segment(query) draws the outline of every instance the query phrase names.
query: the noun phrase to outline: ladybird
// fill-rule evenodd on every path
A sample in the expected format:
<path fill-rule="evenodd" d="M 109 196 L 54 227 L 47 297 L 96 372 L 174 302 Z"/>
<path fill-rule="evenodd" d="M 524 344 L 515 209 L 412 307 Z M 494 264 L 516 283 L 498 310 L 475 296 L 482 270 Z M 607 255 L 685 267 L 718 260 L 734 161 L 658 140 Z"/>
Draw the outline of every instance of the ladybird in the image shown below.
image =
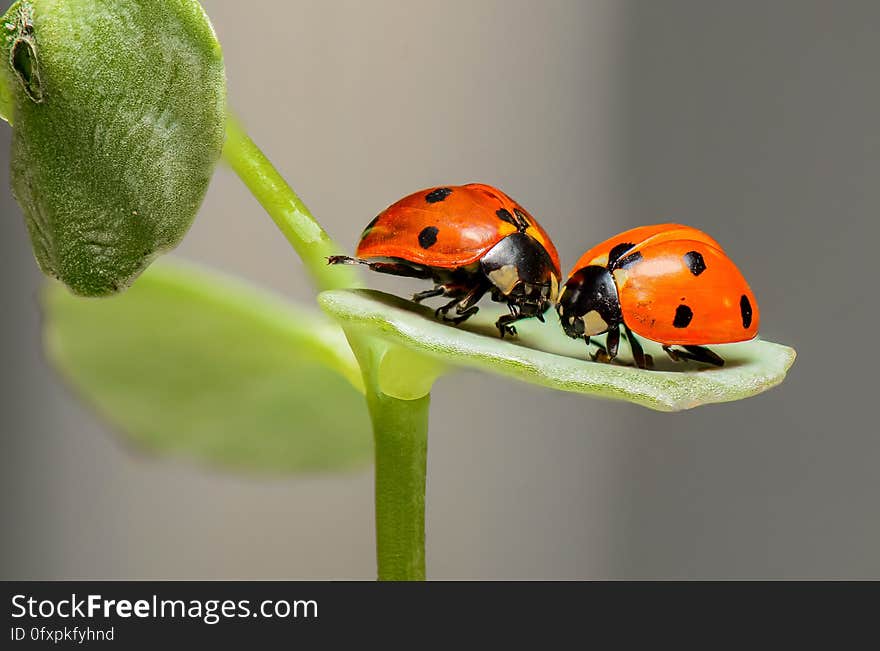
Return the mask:
<path fill-rule="evenodd" d="M 757 335 L 759 324 L 759 310 L 753 293 L 741 273 L 716 241 L 700 230 L 677 224 L 660 224 L 632 229 L 609 239 L 586 252 L 577 262 L 560 293 L 557 309 L 563 329 L 570 338 L 584 338 L 589 347 L 590 337 L 608 332 L 605 344 L 593 358 L 611 362 L 617 354 L 621 326 L 629 342 L 634 361 L 639 368 L 647 368 L 651 363 L 635 334 L 660 343 L 672 360 L 693 360 L 723 367 L 724 359 L 704 346 L 749 340 Z"/>
<path fill-rule="evenodd" d="M 412 300 L 418 303 L 430 297 L 443 296 L 453 299 L 435 311 L 435 317 L 457 325 L 478 312 L 477 302 L 488 292 L 493 301 L 506 303 L 510 311 L 495 322 L 501 336 L 517 334 L 512 322 L 533 316 L 544 322 L 543 313 L 556 301 L 561 275 L 558 254 L 547 233 L 524 208 L 499 189 L 487 185 L 474 183 L 460 186 L 444 186 L 425 189 L 407 196 L 388 207 L 369 223 L 361 235 L 355 257 L 333 256 L 327 259 L 330 264 L 364 264 L 374 271 L 402 276 L 433 280 L 435 287 L 415 294 Z"/>

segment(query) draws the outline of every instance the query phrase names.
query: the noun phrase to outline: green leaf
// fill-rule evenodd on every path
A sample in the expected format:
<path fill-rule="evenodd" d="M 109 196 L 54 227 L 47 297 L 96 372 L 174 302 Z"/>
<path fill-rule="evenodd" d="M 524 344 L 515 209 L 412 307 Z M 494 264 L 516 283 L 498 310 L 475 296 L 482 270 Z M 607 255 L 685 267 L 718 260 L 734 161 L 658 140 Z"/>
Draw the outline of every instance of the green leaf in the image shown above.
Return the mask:
<path fill-rule="evenodd" d="M 708 368 L 703 365 L 668 360 L 658 345 L 643 340 L 645 351 L 653 356 L 658 370 L 642 370 L 629 366 L 588 361 L 585 342 L 569 339 L 563 332 L 554 313 L 548 313 L 544 324 L 532 319 L 516 323 L 520 335 L 514 340 L 498 338 L 494 322 L 497 315 L 490 307 L 483 307 L 478 315 L 457 328 L 437 321 L 431 309 L 394 296 L 371 290 L 333 290 L 321 294 L 318 299 L 324 310 L 333 316 L 347 329 L 354 328 L 440 362 L 478 368 L 551 388 L 599 397 L 626 400 L 660 411 L 684 410 L 704 404 L 736 400 L 758 394 L 780 383 L 795 359 L 795 351 L 788 347 L 760 340 L 711 347 L 727 360 L 724 368 Z M 628 348 L 624 341 L 621 345 L 620 362 L 628 363 Z M 401 373 L 402 364 L 396 364 L 395 372 Z M 399 384 L 406 380 L 396 377 L 394 383 Z"/>
<path fill-rule="evenodd" d="M 221 152 L 225 129 L 225 75 L 221 49 L 206 14 L 196 0 L 23 0 L 12 5 L 0 23 L 0 113 L 14 118 L 11 164 L 12 190 L 24 213 L 37 263 L 44 272 L 61 280 L 75 293 L 92 296 L 107 295 L 125 288 L 160 253 L 178 245 L 196 215 Z"/>
<path fill-rule="evenodd" d="M 54 282 L 44 293 L 45 341 L 49 358 L 78 393 L 139 446 L 155 453 L 181 456 L 241 470 L 283 472 L 336 470 L 368 462 L 372 447 L 371 430 L 365 404 L 360 371 L 339 327 L 322 315 L 286 303 L 222 276 L 177 263 L 164 262 L 153 265 L 128 292 L 111 298 L 87 299 L 71 295 L 64 287 Z"/>

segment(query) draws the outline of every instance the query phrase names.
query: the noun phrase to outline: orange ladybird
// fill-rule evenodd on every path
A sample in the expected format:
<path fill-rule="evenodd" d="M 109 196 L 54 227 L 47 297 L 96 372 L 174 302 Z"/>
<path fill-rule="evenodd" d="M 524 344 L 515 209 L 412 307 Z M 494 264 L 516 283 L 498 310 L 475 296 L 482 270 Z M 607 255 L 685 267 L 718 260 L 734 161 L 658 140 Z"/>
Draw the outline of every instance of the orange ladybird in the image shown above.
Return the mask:
<path fill-rule="evenodd" d="M 328 261 L 334 264 L 365 264 L 375 271 L 402 276 L 431 279 L 436 287 L 413 295 L 414 302 L 441 295 L 453 299 L 434 313 L 441 319 L 458 324 L 478 312 L 477 302 L 488 292 L 495 302 L 507 303 L 510 313 L 499 318 L 496 324 L 501 335 L 517 333 L 512 323 L 522 318 L 535 317 L 543 322 L 543 314 L 556 299 L 561 275 L 558 253 L 546 232 L 525 209 L 502 191 L 483 183 L 424 189 L 401 199 L 387 208 L 371 221 L 362 233 L 355 257 L 333 256 Z"/>
<path fill-rule="evenodd" d="M 754 295 L 741 273 L 715 240 L 695 228 L 676 224 L 661 224 L 636 228 L 620 234 L 587 251 L 578 261 L 560 293 L 557 308 L 564 331 L 572 338 L 584 338 L 589 346 L 591 337 L 608 332 L 605 346 L 599 348 L 602 359 L 609 361 L 616 357 L 622 325 L 630 344 L 636 365 L 643 369 L 650 363 L 634 333 L 660 343 L 673 360 L 687 359 L 723 366 L 723 359 L 703 346 L 749 340 L 757 335 L 759 324 L 759 311 Z"/>

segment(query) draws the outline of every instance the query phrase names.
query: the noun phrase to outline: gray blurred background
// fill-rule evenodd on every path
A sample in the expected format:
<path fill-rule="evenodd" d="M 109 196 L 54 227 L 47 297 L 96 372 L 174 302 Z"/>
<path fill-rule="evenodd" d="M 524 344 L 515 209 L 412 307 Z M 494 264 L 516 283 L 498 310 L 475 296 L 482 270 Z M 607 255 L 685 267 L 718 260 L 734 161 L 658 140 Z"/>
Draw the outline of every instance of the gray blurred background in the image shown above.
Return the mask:
<path fill-rule="evenodd" d="M 468 371 L 440 382 L 433 393 L 428 486 L 428 573 L 433 578 L 880 578 L 880 441 L 874 407 L 878 369 L 875 330 L 878 319 L 875 260 L 880 200 L 880 2 L 545 1 L 267 1 L 247 3 L 215 0 L 204 2 L 225 48 L 231 102 L 259 143 L 334 236 L 350 249 L 373 214 L 404 194 L 429 185 L 483 181 L 505 189 L 532 211 L 554 236 L 566 269 L 586 247 L 628 227 L 664 220 L 679 220 L 711 232 L 744 270 L 761 303 L 763 337 L 795 346 L 801 355 L 784 385 L 757 398 L 673 415 L 549 391 Z M 0 374 L 0 578 L 373 578 L 372 470 L 339 476 L 274 479 L 230 476 L 190 465 L 134 455 L 68 393 L 42 359 L 36 297 L 40 282 L 19 211 L 7 192 L 10 129 L 0 124 L 0 276 L 4 309 Z M 312 297 L 299 263 L 273 225 L 234 176 L 221 168 L 180 254 L 236 273 L 302 301 Z"/>

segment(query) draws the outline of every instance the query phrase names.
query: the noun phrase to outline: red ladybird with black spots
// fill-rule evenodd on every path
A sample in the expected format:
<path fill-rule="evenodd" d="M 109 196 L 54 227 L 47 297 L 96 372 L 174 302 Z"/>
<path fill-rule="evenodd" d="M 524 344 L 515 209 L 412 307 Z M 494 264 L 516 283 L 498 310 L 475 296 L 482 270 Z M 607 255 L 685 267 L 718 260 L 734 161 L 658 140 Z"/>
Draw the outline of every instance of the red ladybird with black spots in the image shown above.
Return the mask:
<path fill-rule="evenodd" d="M 428 188 L 404 197 L 387 208 L 368 224 L 362 234 L 354 257 L 334 256 L 327 261 L 332 264 L 363 264 L 377 272 L 432 280 L 435 287 L 413 295 L 414 302 L 437 296 L 450 297 L 450 301 L 435 311 L 437 317 L 457 325 L 478 312 L 477 302 L 488 293 L 493 301 L 506 303 L 510 312 L 497 319 L 496 325 L 501 336 L 516 333 L 513 322 L 534 316 L 543 322 L 543 313 L 556 301 L 561 275 L 558 253 L 546 232 L 522 206 L 498 189 L 488 185 L 474 184 Z"/>
<path fill-rule="evenodd" d="M 644 369 L 651 363 L 635 334 L 657 342 L 673 360 L 694 360 L 722 367 L 724 359 L 704 346 L 750 340 L 758 334 L 759 312 L 753 292 L 739 270 L 715 240 L 698 229 L 677 224 L 659 224 L 632 229 L 609 239 L 586 252 L 575 265 L 559 296 L 557 310 L 564 330 L 571 338 L 583 338 L 589 347 L 591 337 L 607 333 L 606 343 L 593 358 L 611 361 L 617 356 L 621 327 L 629 342 L 636 365 Z"/>

